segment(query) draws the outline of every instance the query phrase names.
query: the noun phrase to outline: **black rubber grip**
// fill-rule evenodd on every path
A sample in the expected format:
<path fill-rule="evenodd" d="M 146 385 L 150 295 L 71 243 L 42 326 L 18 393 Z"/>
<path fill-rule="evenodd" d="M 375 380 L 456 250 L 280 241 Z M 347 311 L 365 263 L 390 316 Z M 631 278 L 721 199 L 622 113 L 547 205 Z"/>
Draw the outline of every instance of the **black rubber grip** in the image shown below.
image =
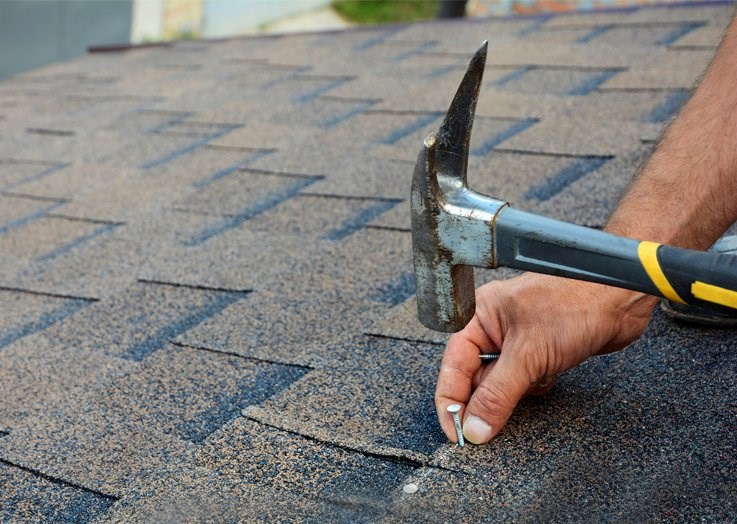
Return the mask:
<path fill-rule="evenodd" d="M 657 251 L 657 259 L 665 276 L 678 295 L 686 303 L 734 313 L 737 308 L 737 255 L 695 251 L 665 246 L 660 246 Z"/>

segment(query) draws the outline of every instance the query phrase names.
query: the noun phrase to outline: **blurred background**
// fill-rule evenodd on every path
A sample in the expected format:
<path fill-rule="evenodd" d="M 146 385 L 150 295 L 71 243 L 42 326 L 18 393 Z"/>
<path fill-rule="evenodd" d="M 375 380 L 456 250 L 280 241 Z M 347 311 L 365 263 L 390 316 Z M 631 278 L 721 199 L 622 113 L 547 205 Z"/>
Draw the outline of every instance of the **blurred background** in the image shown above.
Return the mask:
<path fill-rule="evenodd" d="M 0 0 L 0 78 L 46 64 L 79 56 L 94 48 L 156 43 L 182 39 L 217 38 L 268 32 L 316 31 L 335 30 L 357 24 L 393 23 L 441 17 L 502 15 L 511 13 L 530 14 L 548 11 L 580 10 L 634 4 L 652 3 L 658 0 L 350 0 Z"/>

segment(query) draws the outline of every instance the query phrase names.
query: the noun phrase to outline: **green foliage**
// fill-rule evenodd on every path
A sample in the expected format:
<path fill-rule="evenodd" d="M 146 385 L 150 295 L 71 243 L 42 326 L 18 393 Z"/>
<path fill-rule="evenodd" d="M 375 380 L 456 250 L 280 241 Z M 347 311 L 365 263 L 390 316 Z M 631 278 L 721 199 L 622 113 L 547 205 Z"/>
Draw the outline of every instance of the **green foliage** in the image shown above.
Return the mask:
<path fill-rule="evenodd" d="M 435 18 L 438 7 L 438 0 L 333 0 L 333 6 L 342 16 L 351 21 L 362 24 L 375 24 L 412 21 Z"/>

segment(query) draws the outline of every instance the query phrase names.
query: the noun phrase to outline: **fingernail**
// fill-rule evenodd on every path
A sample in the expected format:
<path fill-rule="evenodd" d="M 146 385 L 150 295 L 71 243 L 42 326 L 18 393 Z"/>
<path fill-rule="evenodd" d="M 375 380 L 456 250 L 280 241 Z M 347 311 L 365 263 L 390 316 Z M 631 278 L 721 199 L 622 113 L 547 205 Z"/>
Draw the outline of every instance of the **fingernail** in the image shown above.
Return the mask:
<path fill-rule="evenodd" d="M 492 436 L 492 427 L 478 417 L 471 415 L 465 419 L 463 426 L 463 434 L 466 440 L 474 444 L 482 444 L 488 442 Z"/>

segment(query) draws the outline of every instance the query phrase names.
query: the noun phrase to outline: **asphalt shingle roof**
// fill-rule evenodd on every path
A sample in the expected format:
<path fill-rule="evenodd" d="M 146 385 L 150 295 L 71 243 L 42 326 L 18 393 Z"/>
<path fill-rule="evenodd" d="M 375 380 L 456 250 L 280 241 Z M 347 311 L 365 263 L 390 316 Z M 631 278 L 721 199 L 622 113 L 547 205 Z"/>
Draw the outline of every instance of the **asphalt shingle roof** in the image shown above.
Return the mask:
<path fill-rule="evenodd" d="M 471 187 L 511 200 L 517 207 L 599 228 L 639 162 L 646 157 L 663 125 L 677 112 L 714 50 L 732 9 L 723 3 L 516 18 L 436 22 L 315 34 L 182 43 L 86 56 L 0 82 L 0 520 L 66 522 L 198 521 L 218 514 L 225 521 L 556 521 L 729 520 L 737 513 L 737 356 L 734 331 L 687 327 L 657 312 L 645 336 L 622 353 L 592 360 L 562 376 L 553 394 L 524 401 L 503 433 L 490 445 L 460 449 L 446 442 L 435 421 L 433 390 L 445 336 L 426 330 L 416 321 L 407 201 L 413 164 L 423 138 L 437 127 L 472 53 L 484 38 L 491 42 L 468 168 Z M 511 276 L 512 271 L 477 271 L 478 280 Z"/>

